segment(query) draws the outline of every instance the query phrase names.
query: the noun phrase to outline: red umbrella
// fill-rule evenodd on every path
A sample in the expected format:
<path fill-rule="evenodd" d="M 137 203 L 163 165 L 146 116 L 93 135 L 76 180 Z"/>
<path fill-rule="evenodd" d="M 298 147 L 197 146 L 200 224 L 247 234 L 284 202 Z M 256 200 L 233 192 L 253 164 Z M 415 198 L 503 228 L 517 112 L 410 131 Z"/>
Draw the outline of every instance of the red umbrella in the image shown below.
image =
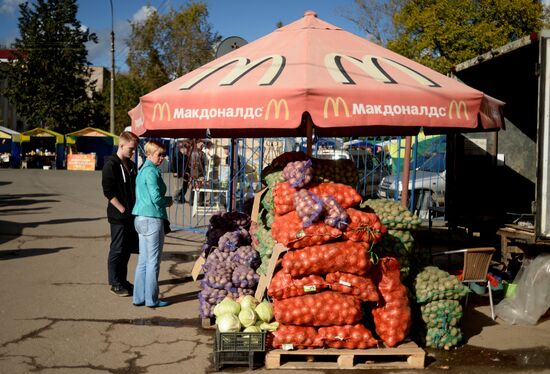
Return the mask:
<path fill-rule="evenodd" d="M 414 134 L 422 127 L 426 133 L 443 133 L 455 128 L 464 131 L 497 129 L 503 127 L 502 103 L 478 91 L 369 41 L 323 21 L 313 11 L 307 11 L 303 18 L 217 59 L 141 97 L 139 105 L 130 112 L 133 131 L 140 135 L 202 137 L 208 128 L 213 137 L 232 137 L 293 136 L 304 134 L 313 125 L 317 134 L 327 136 Z"/>

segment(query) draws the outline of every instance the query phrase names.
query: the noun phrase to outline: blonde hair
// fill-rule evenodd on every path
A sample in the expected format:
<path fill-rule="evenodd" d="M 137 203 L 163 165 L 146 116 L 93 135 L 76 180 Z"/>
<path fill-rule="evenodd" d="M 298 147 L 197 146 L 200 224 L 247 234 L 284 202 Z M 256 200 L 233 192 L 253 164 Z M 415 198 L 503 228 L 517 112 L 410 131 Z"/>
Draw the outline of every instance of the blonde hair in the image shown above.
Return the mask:
<path fill-rule="evenodd" d="M 146 143 L 144 148 L 146 156 L 150 156 L 161 150 L 165 152 L 166 148 L 164 144 L 160 142 L 155 140 L 151 140 Z"/>

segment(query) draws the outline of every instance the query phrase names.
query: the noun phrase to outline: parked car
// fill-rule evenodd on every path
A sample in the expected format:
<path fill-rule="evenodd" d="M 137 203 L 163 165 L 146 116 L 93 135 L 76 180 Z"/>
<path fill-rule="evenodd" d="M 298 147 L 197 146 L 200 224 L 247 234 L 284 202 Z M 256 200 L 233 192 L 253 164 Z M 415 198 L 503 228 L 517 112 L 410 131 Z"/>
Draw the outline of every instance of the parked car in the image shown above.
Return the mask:
<path fill-rule="evenodd" d="M 428 218 L 429 210 L 430 207 L 444 207 L 445 201 L 446 156 L 446 153 L 437 153 L 430 157 L 415 170 L 411 172 L 408 189 L 409 191 L 409 199 L 414 197 L 414 207 L 413 211 L 422 218 Z M 378 197 L 383 198 L 393 198 L 400 196 L 403 188 L 401 179 L 401 175 L 390 175 L 382 178 L 378 191 Z"/>

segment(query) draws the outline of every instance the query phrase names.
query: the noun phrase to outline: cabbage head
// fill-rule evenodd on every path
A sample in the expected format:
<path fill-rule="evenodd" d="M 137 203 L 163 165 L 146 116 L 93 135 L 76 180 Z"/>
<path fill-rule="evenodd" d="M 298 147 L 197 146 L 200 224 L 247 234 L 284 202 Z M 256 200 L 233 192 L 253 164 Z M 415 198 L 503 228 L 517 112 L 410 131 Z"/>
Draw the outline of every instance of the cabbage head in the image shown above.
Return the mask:
<path fill-rule="evenodd" d="M 242 309 L 248 308 L 254 310 L 256 307 L 258 303 L 258 300 L 254 297 L 250 295 L 245 295 L 240 301 L 241 310 Z"/>
<path fill-rule="evenodd" d="M 255 311 L 249 308 L 244 308 L 243 310 L 242 308 L 238 316 L 239 320 L 244 327 L 248 327 L 253 325 L 257 322 L 257 317 Z"/>
<path fill-rule="evenodd" d="M 255 311 L 260 319 L 264 322 L 270 322 L 273 318 L 273 311 L 272 306 L 270 302 L 266 300 L 265 300 L 256 306 Z"/>
<path fill-rule="evenodd" d="M 226 313 L 216 317 L 216 324 L 219 331 L 223 333 L 230 332 L 239 332 L 241 328 L 241 324 L 237 316 L 231 313 Z"/>
<path fill-rule="evenodd" d="M 249 326 L 244 329 L 243 332 L 250 333 L 260 333 L 261 331 L 261 329 L 259 327 L 255 326 Z"/>
<path fill-rule="evenodd" d="M 230 298 L 224 298 L 220 303 L 216 305 L 213 311 L 215 316 L 218 317 L 223 314 L 230 313 L 236 316 L 239 314 L 241 308 L 239 303 L 236 302 Z"/>

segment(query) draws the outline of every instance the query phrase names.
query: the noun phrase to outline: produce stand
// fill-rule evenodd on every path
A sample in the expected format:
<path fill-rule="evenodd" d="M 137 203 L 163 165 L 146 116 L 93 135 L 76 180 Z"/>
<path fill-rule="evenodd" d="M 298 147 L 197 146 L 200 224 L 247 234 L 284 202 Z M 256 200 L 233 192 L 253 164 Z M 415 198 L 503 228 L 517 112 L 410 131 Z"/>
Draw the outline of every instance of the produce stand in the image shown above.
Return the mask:
<path fill-rule="evenodd" d="M 21 134 L 18 132 L 8 128 L 0 126 L 0 167 L 8 167 L 19 168 L 21 160 L 20 149 Z"/>
<path fill-rule="evenodd" d="M 67 147 L 68 147 L 67 166 L 67 170 L 91 170 L 102 169 L 105 157 L 110 155 L 115 151 L 118 144 L 118 136 L 103 130 L 89 127 L 65 135 Z"/>
<path fill-rule="evenodd" d="M 130 111 L 133 131 L 140 136 L 203 137 L 206 132 L 213 138 L 234 137 L 307 136 L 307 155 L 311 156 L 312 136 L 343 136 L 394 135 L 407 136 L 406 158 L 410 151 L 410 137 L 423 128 L 425 133 L 436 134 L 463 131 L 495 131 L 503 127 L 502 103 L 443 75 L 318 19 L 316 13 L 308 10 L 303 18 L 211 62 L 140 98 L 140 104 Z M 395 257 L 384 257 L 375 265 L 380 279 L 367 279 L 372 245 L 380 243 L 385 232 L 376 213 L 356 210 L 362 198 L 348 182 L 328 180 L 346 186 L 338 188 L 352 195 L 352 204 L 339 203 L 351 217 L 341 229 L 322 221 L 306 226 L 296 207 L 278 214 L 287 217 L 278 221 L 273 209 L 260 229 L 265 231 L 269 251 L 256 250 L 261 258 L 260 272 L 266 272 L 262 282 L 255 291 L 262 297 L 275 279 L 273 273 L 283 251 L 287 270 L 281 277 L 319 278 L 337 272 L 350 273 L 354 277 L 363 279 L 366 291 L 347 282 L 322 280 L 330 288 L 311 289 L 307 283 L 291 289 L 303 292 L 298 295 L 285 295 L 275 302 L 273 314 L 279 326 L 274 332 L 274 347 L 286 345 L 294 328 L 311 330 L 320 342 L 310 337 L 293 345 L 298 351 L 287 355 L 306 356 L 304 368 L 315 368 L 316 361 L 305 347 L 328 347 L 314 352 L 334 352 L 329 348 L 336 347 L 336 366 L 339 362 L 347 368 L 365 352 L 353 348 L 373 347 L 365 354 L 382 362 L 385 355 L 405 356 L 414 367 L 424 367 L 424 355 L 421 349 L 410 351 L 403 343 L 407 337 L 410 320 L 408 292 L 400 280 L 401 269 Z M 231 253 L 251 246 L 240 243 L 242 232 L 234 228 L 217 236 L 218 242 L 205 243 L 206 270 L 199 296 L 201 317 L 215 315 L 215 308 L 227 300 L 232 303 L 253 290 L 248 278 L 236 273 L 235 260 Z M 376 333 L 390 351 L 376 349 L 377 341 L 362 323 L 362 302 L 368 302 L 375 324 L 381 327 Z M 337 219 L 327 210 L 341 212 L 329 199 L 322 208 L 329 220 Z M 387 299 L 382 303 L 352 295 L 356 291 Z M 273 366 L 282 366 L 280 357 L 288 354 L 279 351 L 272 356 Z M 319 254 L 328 247 L 318 248 L 333 239 L 330 257 Z M 307 302 L 314 298 L 321 313 L 314 313 Z M 322 234 L 307 229 L 324 224 Z M 348 327 L 360 332 L 361 336 L 350 337 Z M 304 249 L 315 255 L 306 254 L 301 264 L 298 260 Z M 408 185 L 408 168 L 405 168 L 403 185 Z M 222 228 L 226 217 L 215 217 Z M 410 255 L 410 248 L 403 244 L 400 249 Z M 241 327 L 238 320 L 230 327 L 237 330 Z M 235 319 L 235 313 L 218 316 Z M 340 175 L 341 163 L 333 167 Z M 211 79 L 215 72 L 223 80 Z M 242 78 L 256 68 L 252 77 Z M 292 198 L 283 205 L 293 206 Z M 319 243 L 314 237 L 328 239 Z M 325 267 L 319 269 L 321 256 Z M 243 61 L 257 61 L 244 66 Z M 399 294 L 389 301 L 393 292 Z M 301 309 L 296 317 L 297 304 Z"/>
<path fill-rule="evenodd" d="M 22 168 L 42 168 L 46 169 L 55 168 L 60 169 L 64 167 L 65 142 L 63 135 L 49 129 L 37 128 L 21 133 L 21 146 L 23 157 Z"/>

